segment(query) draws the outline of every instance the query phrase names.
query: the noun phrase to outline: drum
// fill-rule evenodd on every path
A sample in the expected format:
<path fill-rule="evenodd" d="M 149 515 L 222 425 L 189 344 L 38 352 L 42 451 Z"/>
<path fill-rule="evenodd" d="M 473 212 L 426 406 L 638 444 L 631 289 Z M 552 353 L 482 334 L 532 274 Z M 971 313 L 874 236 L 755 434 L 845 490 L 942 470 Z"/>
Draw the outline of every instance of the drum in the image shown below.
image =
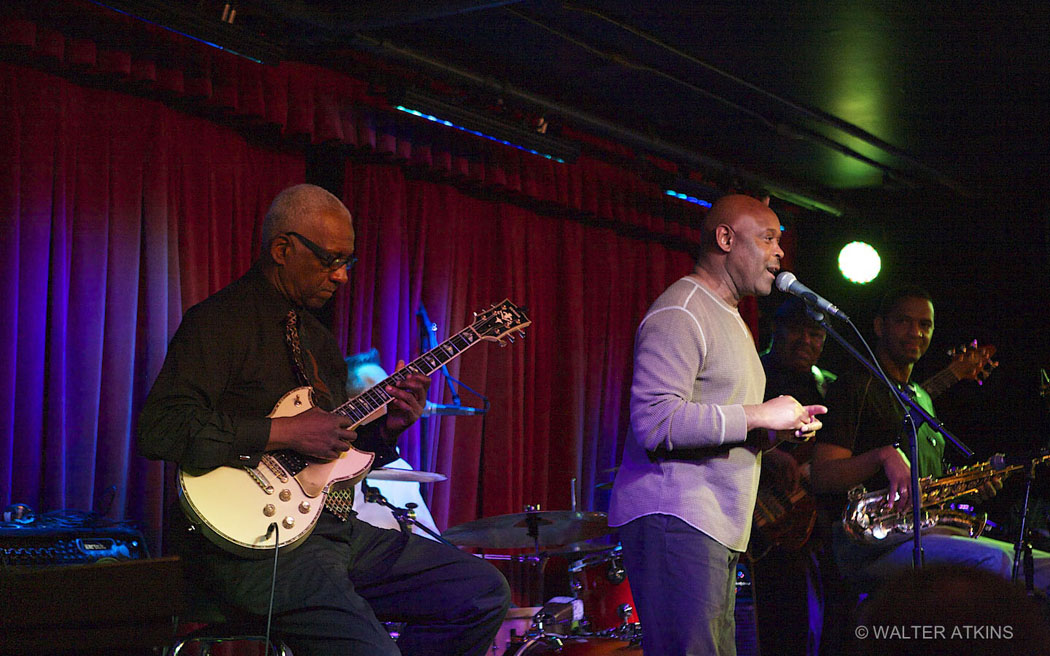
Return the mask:
<path fill-rule="evenodd" d="M 583 558 L 570 565 L 569 570 L 572 577 L 572 585 L 575 596 L 583 602 L 585 618 L 589 621 L 589 630 L 593 632 L 614 629 L 624 624 L 625 620 L 621 613 L 625 606 L 630 606 L 632 611 L 626 622 L 637 622 L 637 616 L 634 612 L 634 603 L 626 573 L 622 563 L 621 547 L 618 545 L 610 550 Z"/>
<path fill-rule="evenodd" d="M 532 624 L 533 618 L 543 607 L 515 607 L 509 609 L 505 618 L 495 638 L 491 652 L 495 656 L 500 656 L 511 653 L 512 645 L 520 644 Z"/>
<path fill-rule="evenodd" d="M 563 656 L 599 656 L 609 654 L 629 654 L 642 655 L 641 645 L 611 638 L 583 636 L 561 638 L 562 647 L 560 649 L 550 641 L 543 638 L 533 638 L 519 645 L 513 645 L 507 653 L 516 656 L 531 656 L 537 654 L 559 654 Z"/>

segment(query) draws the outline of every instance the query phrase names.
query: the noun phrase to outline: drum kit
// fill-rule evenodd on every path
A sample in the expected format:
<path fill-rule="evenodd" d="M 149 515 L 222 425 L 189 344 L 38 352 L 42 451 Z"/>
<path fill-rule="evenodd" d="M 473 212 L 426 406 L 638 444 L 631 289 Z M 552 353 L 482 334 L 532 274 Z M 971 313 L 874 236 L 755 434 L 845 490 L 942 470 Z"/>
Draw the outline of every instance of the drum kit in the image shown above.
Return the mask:
<path fill-rule="evenodd" d="M 571 511 L 544 511 L 529 507 L 525 512 L 480 519 L 450 528 L 441 536 L 455 546 L 500 549 L 531 548 L 538 558 L 561 556 L 569 560 L 570 595 L 553 597 L 541 608 L 515 609 L 517 617 L 508 617 L 508 622 L 520 624 L 520 610 L 531 613 L 528 626 L 522 635 L 515 630 L 498 635 L 493 653 L 518 656 L 550 653 L 583 655 L 621 653 L 641 653 L 641 625 L 631 621 L 634 609 L 620 547 L 588 542 L 612 533 L 604 513 Z"/>
<path fill-rule="evenodd" d="M 543 511 L 536 507 L 526 507 L 525 512 L 483 518 L 452 527 L 438 535 L 415 521 L 412 509 L 399 508 L 374 491 L 367 490 L 370 502 L 382 505 L 394 515 L 403 530 L 422 529 L 435 539 L 460 548 L 503 550 L 527 549 L 533 552 L 528 557 L 483 553 L 479 556 L 488 559 L 528 559 L 539 566 L 534 571 L 542 572 L 542 565 L 548 558 L 561 557 L 568 561 L 569 586 L 568 595 L 551 597 L 542 607 L 511 608 L 492 649 L 493 655 L 520 656 L 553 653 L 569 656 L 584 656 L 625 653 L 641 654 L 642 625 L 633 619 L 634 607 L 620 546 L 593 542 L 614 532 L 608 525 L 606 513 L 576 511 Z M 446 480 L 443 474 L 405 469 L 375 469 L 366 476 L 373 481 L 392 481 L 430 483 Z"/>

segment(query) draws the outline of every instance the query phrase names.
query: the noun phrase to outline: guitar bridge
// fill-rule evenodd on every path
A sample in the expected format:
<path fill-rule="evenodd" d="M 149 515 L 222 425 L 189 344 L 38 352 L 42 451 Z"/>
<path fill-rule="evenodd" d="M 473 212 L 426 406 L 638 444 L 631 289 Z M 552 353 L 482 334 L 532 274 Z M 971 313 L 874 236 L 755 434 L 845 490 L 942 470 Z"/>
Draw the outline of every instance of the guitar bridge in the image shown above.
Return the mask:
<path fill-rule="evenodd" d="M 274 488 L 264 476 L 255 468 L 244 468 L 245 470 L 252 479 L 266 494 L 270 495 L 274 494 Z"/>

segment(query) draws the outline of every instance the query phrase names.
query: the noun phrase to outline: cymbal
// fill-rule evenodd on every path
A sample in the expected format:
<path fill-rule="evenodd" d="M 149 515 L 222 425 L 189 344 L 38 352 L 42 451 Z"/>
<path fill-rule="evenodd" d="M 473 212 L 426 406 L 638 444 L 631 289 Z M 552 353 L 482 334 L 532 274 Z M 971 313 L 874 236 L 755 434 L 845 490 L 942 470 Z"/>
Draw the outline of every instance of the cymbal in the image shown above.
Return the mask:
<path fill-rule="evenodd" d="M 592 539 L 610 533 L 615 529 L 608 527 L 606 514 L 598 512 L 550 511 L 527 512 L 479 519 L 449 528 L 441 536 L 457 546 L 496 548 L 527 548 L 536 546 L 547 547 L 567 545 Z M 536 527 L 536 537 L 529 534 L 530 523 Z"/>
<path fill-rule="evenodd" d="M 549 556 L 559 556 L 571 559 L 588 554 L 605 551 L 610 551 L 615 548 L 613 545 L 591 542 L 576 542 L 564 546 L 558 547 L 551 551 L 547 552 Z"/>
<path fill-rule="evenodd" d="M 439 473 L 422 471 L 391 468 L 377 468 L 370 471 L 366 476 L 367 479 L 376 480 L 404 481 L 411 482 L 430 483 L 448 480 L 446 476 Z"/>

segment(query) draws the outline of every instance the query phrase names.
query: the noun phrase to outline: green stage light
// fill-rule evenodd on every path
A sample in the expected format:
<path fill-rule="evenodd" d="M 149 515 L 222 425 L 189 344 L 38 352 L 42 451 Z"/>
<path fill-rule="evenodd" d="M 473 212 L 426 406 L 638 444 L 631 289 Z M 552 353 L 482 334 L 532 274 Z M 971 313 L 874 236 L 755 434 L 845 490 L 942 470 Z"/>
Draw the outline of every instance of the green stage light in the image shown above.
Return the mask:
<path fill-rule="evenodd" d="M 840 252 L 838 259 L 839 268 L 844 277 L 854 283 L 865 284 L 873 280 L 879 273 L 881 269 L 881 259 L 875 249 L 867 243 L 855 241 L 844 246 Z"/>

